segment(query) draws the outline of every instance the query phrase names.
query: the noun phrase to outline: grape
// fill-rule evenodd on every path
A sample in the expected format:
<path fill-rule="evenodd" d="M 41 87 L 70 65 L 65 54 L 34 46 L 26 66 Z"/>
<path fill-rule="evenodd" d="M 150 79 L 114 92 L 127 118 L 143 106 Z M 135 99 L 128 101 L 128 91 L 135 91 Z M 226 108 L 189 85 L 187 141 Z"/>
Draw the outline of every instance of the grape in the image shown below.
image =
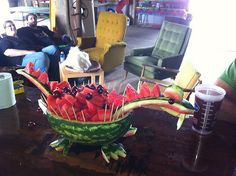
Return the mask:
<path fill-rule="evenodd" d="M 75 97 L 77 93 L 77 91 L 71 91 L 71 95 Z"/>
<path fill-rule="evenodd" d="M 61 97 L 61 92 L 57 89 L 55 90 L 54 90 L 52 94 L 54 98 L 58 98 Z"/>
<path fill-rule="evenodd" d="M 78 91 L 79 88 L 77 86 L 73 86 L 71 90 L 74 91 Z"/>
<path fill-rule="evenodd" d="M 70 88 L 66 87 L 65 86 L 62 90 L 63 93 L 71 93 L 71 92 Z"/>
<path fill-rule="evenodd" d="M 71 90 L 71 95 L 74 96 L 75 96 L 79 89 L 77 86 L 73 86 Z"/>
<path fill-rule="evenodd" d="M 85 86 L 86 88 L 90 88 L 90 86 L 86 84 Z"/>
<path fill-rule="evenodd" d="M 105 88 L 101 85 L 99 85 L 98 84 L 97 89 L 103 89 Z"/>
<path fill-rule="evenodd" d="M 98 89 L 97 88 L 97 93 L 100 94 L 102 94 L 104 90 L 105 89 L 100 89 L 102 88 Z"/>
<path fill-rule="evenodd" d="M 98 94 L 102 94 L 104 91 L 104 90 L 103 86 L 99 85 L 97 87 L 97 92 Z"/>
<path fill-rule="evenodd" d="M 88 100 L 92 99 L 92 93 L 87 93 L 86 97 L 84 97 Z"/>
<path fill-rule="evenodd" d="M 171 98 L 168 100 L 169 105 L 170 104 L 174 104 L 175 102 L 175 100 Z"/>
<path fill-rule="evenodd" d="M 94 84 L 91 84 L 90 87 L 90 89 L 95 90 L 96 88 Z"/>

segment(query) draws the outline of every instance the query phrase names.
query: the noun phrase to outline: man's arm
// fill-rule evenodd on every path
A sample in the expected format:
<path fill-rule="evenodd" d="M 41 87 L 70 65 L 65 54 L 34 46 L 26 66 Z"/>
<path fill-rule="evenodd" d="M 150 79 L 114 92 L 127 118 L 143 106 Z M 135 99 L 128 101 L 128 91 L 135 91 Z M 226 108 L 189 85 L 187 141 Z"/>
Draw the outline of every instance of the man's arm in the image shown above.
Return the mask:
<path fill-rule="evenodd" d="M 217 79 L 215 83 L 216 85 L 223 88 L 224 90 L 225 88 L 226 94 L 226 98 L 233 102 L 234 103 L 236 103 L 236 91 L 230 87 L 227 83 L 220 79 Z"/>
<path fill-rule="evenodd" d="M 26 50 L 12 49 L 6 49 L 4 53 L 5 56 L 12 57 L 21 56 L 33 53 L 35 53 L 35 51 L 31 50 Z"/>

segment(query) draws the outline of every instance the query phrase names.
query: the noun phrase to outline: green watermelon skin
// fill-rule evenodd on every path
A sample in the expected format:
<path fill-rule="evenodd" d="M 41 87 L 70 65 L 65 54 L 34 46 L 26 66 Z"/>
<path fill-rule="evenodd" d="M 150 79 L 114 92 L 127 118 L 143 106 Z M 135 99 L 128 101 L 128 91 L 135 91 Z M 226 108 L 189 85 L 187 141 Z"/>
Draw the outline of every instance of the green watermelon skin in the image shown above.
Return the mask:
<path fill-rule="evenodd" d="M 129 113 L 123 118 L 118 119 L 114 121 L 101 123 L 101 122 L 95 123 L 97 122 L 81 122 L 63 119 L 57 116 L 50 113 L 48 113 L 47 116 L 49 122 L 52 128 L 58 133 L 72 142 L 74 142 L 86 145 L 95 146 L 102 146 L 102 145 L 111 143 L 117 140 L 121 137 L 127 132 L 131 125 L 132 113 Z"/>

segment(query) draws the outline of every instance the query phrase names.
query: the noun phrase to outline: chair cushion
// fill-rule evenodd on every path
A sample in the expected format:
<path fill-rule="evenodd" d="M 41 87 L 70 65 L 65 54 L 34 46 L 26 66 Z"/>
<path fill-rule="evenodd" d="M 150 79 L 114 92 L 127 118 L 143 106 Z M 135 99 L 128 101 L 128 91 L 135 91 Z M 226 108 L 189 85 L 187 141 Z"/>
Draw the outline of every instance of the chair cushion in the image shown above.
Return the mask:
<path fill-rule="evenodd" d="M 104 55 L 106 51 L 105 49 L 96 47 L 92 47 L 94 48 L 90 48 L 83 50 L 89 54 L 89 58 L 98 62 L 102 65 L 104 61 Z"/>
<path fill-rule="evenodd" d="M 170 22 L 164 21 L 161 28 L 158 39 L 157 40 L 154 47 L 152 54 L 153 57 L 162 58 L 170 57 L 175 55 L 179 54 L 183 42 L 185 38 L 186 33 L 188 29 L 188 26 L 183 25 Z"/>
<path fill-rule="evenodd" d="M 130 71 L 134 74 L 140 75 L 143 64 L 156 65 L 157 61 L 157 59 L 150 56 L 127 56 L 126 55 L 125 60 L 124 66 L 131 67 L 132 65 L 133 69 L 133 73 L 132 71 Z M 155 77 L 155 70 L 151 67 L 147 67 L 145 74 L 147 76 L 146 74 L 148 74 L 148 77 L 153 78 Z"/>
<path fill-rule="evenodd" d="M 96 47 L 100 48 L 104 48 L 107 43 L 112 43 L 120 41 L 123 41 L 126 30 L 126 26 L 127 22 L 126 16 L 123 14 L 118 14 L 110 12 L 100 12 L 96 30 Z"/>
<path fill-rule="evenodd" d="M 156 58 L 154 58 L 150 56 L 126 56 L 125 58 L 125 62 L 128 63 L 138 66 L 141 66 L 141 68 L 143 64 L 145 64 L 156 65 L 157 61 Z"/>

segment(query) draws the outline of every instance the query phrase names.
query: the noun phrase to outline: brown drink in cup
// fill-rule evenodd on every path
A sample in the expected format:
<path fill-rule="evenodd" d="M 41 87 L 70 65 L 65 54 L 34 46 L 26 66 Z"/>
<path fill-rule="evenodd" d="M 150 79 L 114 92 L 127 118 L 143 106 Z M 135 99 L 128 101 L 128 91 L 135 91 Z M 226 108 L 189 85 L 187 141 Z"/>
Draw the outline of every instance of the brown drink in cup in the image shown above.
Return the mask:
<path fill-rule="evenodd" d="M 216 118 L 215 117 L 216 113 L 220 108 L 222 102 L 226 93 L 225 90 L 220 87 L 213 85 L 207 85 L 201 84 L 203 85 L 198 85 L 195 89 L 195 102 L 194 107 L 195 105 L 195 110 L 193 120 L 193 124 L 192 129 L 197 132 L 204 135 L 209 134 L 213 131 L 213 129 L 215 122 Z"/>

